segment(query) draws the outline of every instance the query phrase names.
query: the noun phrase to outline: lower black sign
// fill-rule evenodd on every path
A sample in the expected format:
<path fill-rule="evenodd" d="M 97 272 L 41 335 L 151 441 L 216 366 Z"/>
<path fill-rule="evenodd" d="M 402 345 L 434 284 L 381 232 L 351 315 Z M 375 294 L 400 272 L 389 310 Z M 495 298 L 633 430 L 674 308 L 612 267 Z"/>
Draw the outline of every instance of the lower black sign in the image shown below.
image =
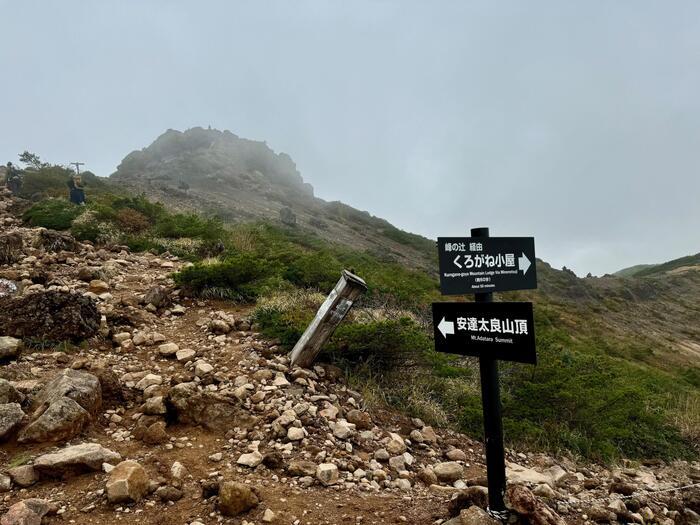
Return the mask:
<path fill-rule="evenodd" d="M 433 304 L 433 315 L 435 346 L 437 351 L 456 354 L 519 362 L 536 364 L 535 338 L 532 302 L 501 302 L 483 303 L 439 302 Z"/>

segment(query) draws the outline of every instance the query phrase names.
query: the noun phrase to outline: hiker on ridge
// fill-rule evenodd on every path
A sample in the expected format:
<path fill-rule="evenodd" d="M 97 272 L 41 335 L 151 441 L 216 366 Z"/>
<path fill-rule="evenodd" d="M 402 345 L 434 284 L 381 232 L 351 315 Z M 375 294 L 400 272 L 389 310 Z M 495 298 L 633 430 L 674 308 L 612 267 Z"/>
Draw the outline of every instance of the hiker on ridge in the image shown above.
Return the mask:
<path fill-rule="evenodd" d="M 8 162 L 6 169 L 6 185 L 9 190 L 15 195 L 21 190 L 22 184 L 22 176 L 21 171 L 15 168 L 11 162 Z"/>
<path fill-rule="evenodd" d="M 71 203 L 78 205 L 85 205 L 85 194 L 80 175 L 74 175 L 68 180 L 69 194 L 69 198 Z"/>

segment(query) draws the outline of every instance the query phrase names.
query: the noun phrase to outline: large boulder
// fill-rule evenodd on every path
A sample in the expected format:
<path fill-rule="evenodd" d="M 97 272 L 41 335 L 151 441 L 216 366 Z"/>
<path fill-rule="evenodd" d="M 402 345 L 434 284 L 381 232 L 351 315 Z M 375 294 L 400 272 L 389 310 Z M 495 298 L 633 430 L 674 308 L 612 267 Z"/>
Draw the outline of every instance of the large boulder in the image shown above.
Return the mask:
<path fill-rule="evenodd" d="M 211 430 L 229 429 L 234 427 L 251 428 L 257 422 L 257 418 L 241 407 L 240 402 L 210 391 L 203 391 L 198 389 L 196 383 L 191 382 L 179 384 L 170 389 L 167 401 L 169 411 L 174 414 L 179 422 L 187 424 L 201 425 Z"/>
<path fill-rule="evenodd" d="M 76 402 L 89 413 L 93 416 L 98 414 L 102 405 L 101 386 L 99 379 L 94 375 L 85 371 L 69 369 L 65 369 L 53 378 L 39 393 L 34 401 L 34 406 L 39 407 L 49 405 L 60 397 L 68 397 Z"/>
<path fill-rule="evenodd" d="M 12 359 L 19 357 L 22 349 L 22 344 L 20 340 L 12 337 L 4 336 L 0 336 L 0 361 Z"/>
<path fill-rule="evenodd" d="M 134 461 L 128 460 L 120 463 L 111 471 L 109 478 L 106 484 L 106 489 L 108 500 L 112 503 L 137 502 L 141 500 L 148 492 L 150 480 L 144 468 L 138 463 Z"/>
<path fill-rule="evenodd" d="M 18 403 L 0 404 L 0 440 L 7 438 L 23 421 L 26 417 L 21 407 Z"/>
<path fill-rule="evenodd" d="M 115 463 L 121 460 L 121 455 L 96 443 L 85 443 L 83 444 L 66 447 L 58 452 L 40 456 L 33 463 L 34 470 L 41 476 L 48 477 L 64 477 L 77 473 L 101 470 L 103 463 Z"/>
<path fill-rule="evenodd" d="M 259 504 L 259 499 L 257 495 L 250 486 L 236 482 L 228 481 L 221 484 L 219 491 L 219 509 L 222 514 L 226 516 L 236 516 L 245 512 L 255 507 Z"/>
<path fill-rule="evenodd" d="M 18 297 L 0 297 L 0 333 L 19 338 L 25 337 L 55 341 L 80 340 L 92 337 L 98 333 L 101 316 L 96 304 L 91 298 L 75 293 L 51 290 Z"/>
<path fill-rule="evenodd" d="M 70 369 L 66 369 L 61 372 L 38 393 L 33 403 L 34 409 L 31 423 L 21 431 L 17 440 L 22 443 L 27 442 L 62 441 L 78 435 L 83 429 L 98 413 L 102 404 L 101 387 L 98 378 L 86 372 Z"/>
<path fill-rule="evenodd" d="M 16 503 L 10 507 L 7 513 L 0 518 L 0 525 L 41 525 L 43 517 L 48 514 L 51 508 L 49 502 L 43 499 L 31 498 Z"/>
<path fill-rule="evenodd" d="M 91 419 L 89 413 L 73 400 L 63 396 L 52 403 L 35 419 L 18 434 L 18 442 L 22 443 L 37 442 L 50 442 L 67 440 L 79 434 Z"/>

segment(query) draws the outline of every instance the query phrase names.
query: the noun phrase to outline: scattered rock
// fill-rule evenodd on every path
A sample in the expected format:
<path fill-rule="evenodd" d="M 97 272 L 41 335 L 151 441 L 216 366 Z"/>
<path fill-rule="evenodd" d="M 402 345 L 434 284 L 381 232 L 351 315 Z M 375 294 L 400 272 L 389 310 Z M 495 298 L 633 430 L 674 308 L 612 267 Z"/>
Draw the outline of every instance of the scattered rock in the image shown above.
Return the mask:
<path fill-rule="evenodd" d="M 385 443 L 385 447 L 388 452 L 392 455 L 398 455 L 406 452 L 407 448 L 406 444 L 401 436 L 395 433 L 390 433 Z"/>
<path fill-rule="evenodd" d="M 22 403 L 24 400 L 24 395 L 13 386 L 5 379 L 0 378 L 0 405 L 4 405 L 6 403 Z"/>
<path fill-rule="evenodd" d="M 444 482 L 452 483 L 462 478 L 464 470 L 462 466 L 456 462 L 452 461 L 448 462 L 439 463 L 433 466 L 433 470 L 439 481 Z"/>
<path fill-rule="evenodd" d="M 170 389 L 167 403 L 180 423 L 201 425 L 211 430 L 226 430 L 237 427 L 244 428 L 249 428 L 256 424 L 257 419 L 246 410 L 242 410 L 240 406 L 229 398 L 209 391 L 199 391 L 195 383 L 181 383 Z"/>
<path fill-rule="evenodd" d="M 227 481 L 221 484 L 219 491 L 219 502 L 218 506 L 221 513 L 226 516 L 237 516 L 255 507 L 259 504 L 259 498 L 253 489 L 249 486 L 241 483 L 231 481 Z"/>
<path fill-rule="evenodd" d="M 181 349 L 176 352 L 175 356 L 178 362 L 186 362 L 191 360 L 196 357 L 196 352 L 191 349 Z"/>
<path fill-rule="evenodd" d="M 159 346 L 158 349 L 159 354 L 164 357 L 172 357 L 176 355 L 179 349 L 178 345 L 174 343 L 166 343 Z"/>
<path fill-rule="evenodd" d="M 79 434 L 101 407 L 102 402 L 100 381 L 93 375 L 79 370 L 65 369 L 46 385 L 37 396 L 34 403 L 35 409 L 32 415 L 32 422 L 19 433 L 18 441 L 22 443 L 27 442 L 59 441 L 71 438 Z"/>
<path fill-rule="evenodd" d="M 8 296 L 0 297 L 0 332 L 16 338 L 29 337 L 53 341 L 72 341 L 90 338 L 97 334 L 100 327 L 101 315 L 97 308 L 95 301 L 81 294 L 61 291 L 52 290 L 34 293 L 17 297 Z"/>
<path fill-rule="evenodd" d="M 158 285 L 148 290 L 144 297 L 143 304 L 150 304 L 157 308 L 168 306 L 170 304 L 169 291 L 163 287 Z"/>
<path fill-rule="evenodd" d="M 6 336 L 0 336 L 0 361 L 18 358 L 22 349 L 22 344 L 21 340 L 12 337 Z"/>
<path fill-rule="evenodd" d="M 48 501 L 42 499 L 33 498 L 21 501 L 11 506 L 6 514 L 0 518 L 0 525 L 41 525 L 43 517 L 48 514 L 51 508 Z"/>
<path fill-rule="evenodd" d="M 226 334 L 230 332 L 231 328 L 228 323 L 224 321 L 219 319 L 214 319 L 209 324 L 209 328 L 213 333 L 220 334 Z"/>
<path fill-rule="evenodd" d="M 473 506 L 461 511 L 459 516 L 460 524 L 463 525 L 502 525 L 499 521 L 491 517 L 486 511 L 481 508 L 476 506 Z"/>
<path fill-rule="evenodd" d="M 338 467 L 331 463 L 321 463 L 316 470 L 316 478 L 325 486 L 333 485 L 337 482 L 339 478 L 339 474 Z"/>
<path fill-rule="evenodd" d="M 26 416 L 18 403 L 7 403 L 0 405 L 0 440 L 8 438 L 15 429 L 22 423 Z"/>
<path fill-rule="evenodd" d="M 109 284 L 102 280 L 97 279 L 90 281 L 89 285 L 88 290 L 93 293 L 99 295 L 110 291 L 110 287 Z"/>
<path fill-rule="evenodd" d="M 41 391 L 37 396 L 34 402 L 34 406 L 41 411 L 42 407 L 47 407 L 56 400 L 65 397 L 72 399 L 76 402 L 91 415 L 93 416 L 98 414 L 102 405 L 100 380 L 94 375 L 83 371 L 69 369 L 65 369 L 55 376 Z"/>
<path fill-rule="evenodd" d="M 14 484 L 20 487 L 29 487 L 39 480 L 37 473 L 32 465 L 22 465 L 9 469 L 7 472 Z"/>
<path fill-rule="evenodd" d="M 0 473 L 0 493 L 2 493 L 9 492 L 11 489 L 12 481 L 9 475 L 3 474 Z"/>
<path fill-rule="evenodd" d="M 317 466 L 314 462 L 310 461 L 302 460 L 292 460 L 287 467 L 287 471 L 290 475 L 302 477 L 303 476 L 314 476 L 317 470 Z"/>
<path fill-rule="evenodd" d="M 158 488 L 155 492 L 156 497 L 166 502 L 171 501 L 176 501 L 180 500 L 184 496 L 183 491 L 175 487 L 171 486 L 163 486 Z"/>
<path fill-rule="evenodd" d="M 261 453 L 256 450 L 250 453 L 243 454 L 238 458 L 237 463 L 243 465 L 253 468 L 257 466 L 262 463 L 263 457 Z"/>
<path fill-rule="evenodd" d="M 348 422 L 354 424 L 358 430 L 370 430 L 373 426 L 372 420 L 369 414 L 360 410 L 354 409 L 349 411 L 346 418 Z"/>
<path fill-rule="evenodd" d="M 635 493 L 636 487 L 632 483 L 622 482 L 615 482 L 611 484 L 610 489 L 609 488 L 610 493 L 614 493 L 621 494 L 626 496 L 630 496 Z"/>
<path fill-rule="evenodd" d="M 111 503 L 138 502 L 147 494 L 149 486 L 149 478 L 145 470 L 138 462 L 127 460 L 118 464 L 111 472 L 108 480 L 106 484 L 106 490 L 108 499 Z"/>
<path fill-rule="evenodd" d="M 39 476 L 54 477 L 64 477 L 70 474 L 75 474 L 88 471 L 100 471 L 104 463 L 115 463 L 121 460 L 121 455 L 96 443 L 85 443 L 66 447 L 58 452 L 40 456 L 34 462 L 33 467 Z"/>
<path fill-rule="evenodd" d="M 66 440 L 78 435 L 91 419 L 89 413 L 73 400 L 67 397 L 61 397 L 50 404 L 40 415 L 18 434 L 18 443 L 61 441 Z"/>
<path fill-rule="evenodd" d="M 509 485 L 506 491 L 505 501 L 507 507 L 520 515 L 526 517 L 534 525 L 567 525 L 560 516 L 541 501 L 536 498 L 529 489 L 522 485 Z"/>

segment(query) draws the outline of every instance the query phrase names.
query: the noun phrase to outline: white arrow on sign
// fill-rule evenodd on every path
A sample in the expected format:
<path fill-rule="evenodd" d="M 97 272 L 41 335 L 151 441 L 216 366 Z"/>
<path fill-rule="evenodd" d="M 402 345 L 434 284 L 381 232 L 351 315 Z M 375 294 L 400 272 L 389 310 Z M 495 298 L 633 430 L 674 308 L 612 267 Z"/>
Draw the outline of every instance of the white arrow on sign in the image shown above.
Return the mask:
<path fill-rule="evenodd" d="M 531 262 L 525 254 L 523 253 L 521 257 L 518 258 L 519 269 L 523 271 L 523 276 L 527 271 L 531 265 Z"/>
<path fill-rule="evenodd" d="M 438 325 L 438 329 L 442 334 L 446 339 L 448 334 L 454 335 L 454 322 L 450 322 L 446 321 L 444 316 Z"/>
<path fill-rule="evenodd" d="M 458 261 L 461 256 L 459 255 L 457 255 L 453 262 L 454 262 L 455 265 L 461 269 L 462 268 L 462 264 L 461 266 Z"/>

